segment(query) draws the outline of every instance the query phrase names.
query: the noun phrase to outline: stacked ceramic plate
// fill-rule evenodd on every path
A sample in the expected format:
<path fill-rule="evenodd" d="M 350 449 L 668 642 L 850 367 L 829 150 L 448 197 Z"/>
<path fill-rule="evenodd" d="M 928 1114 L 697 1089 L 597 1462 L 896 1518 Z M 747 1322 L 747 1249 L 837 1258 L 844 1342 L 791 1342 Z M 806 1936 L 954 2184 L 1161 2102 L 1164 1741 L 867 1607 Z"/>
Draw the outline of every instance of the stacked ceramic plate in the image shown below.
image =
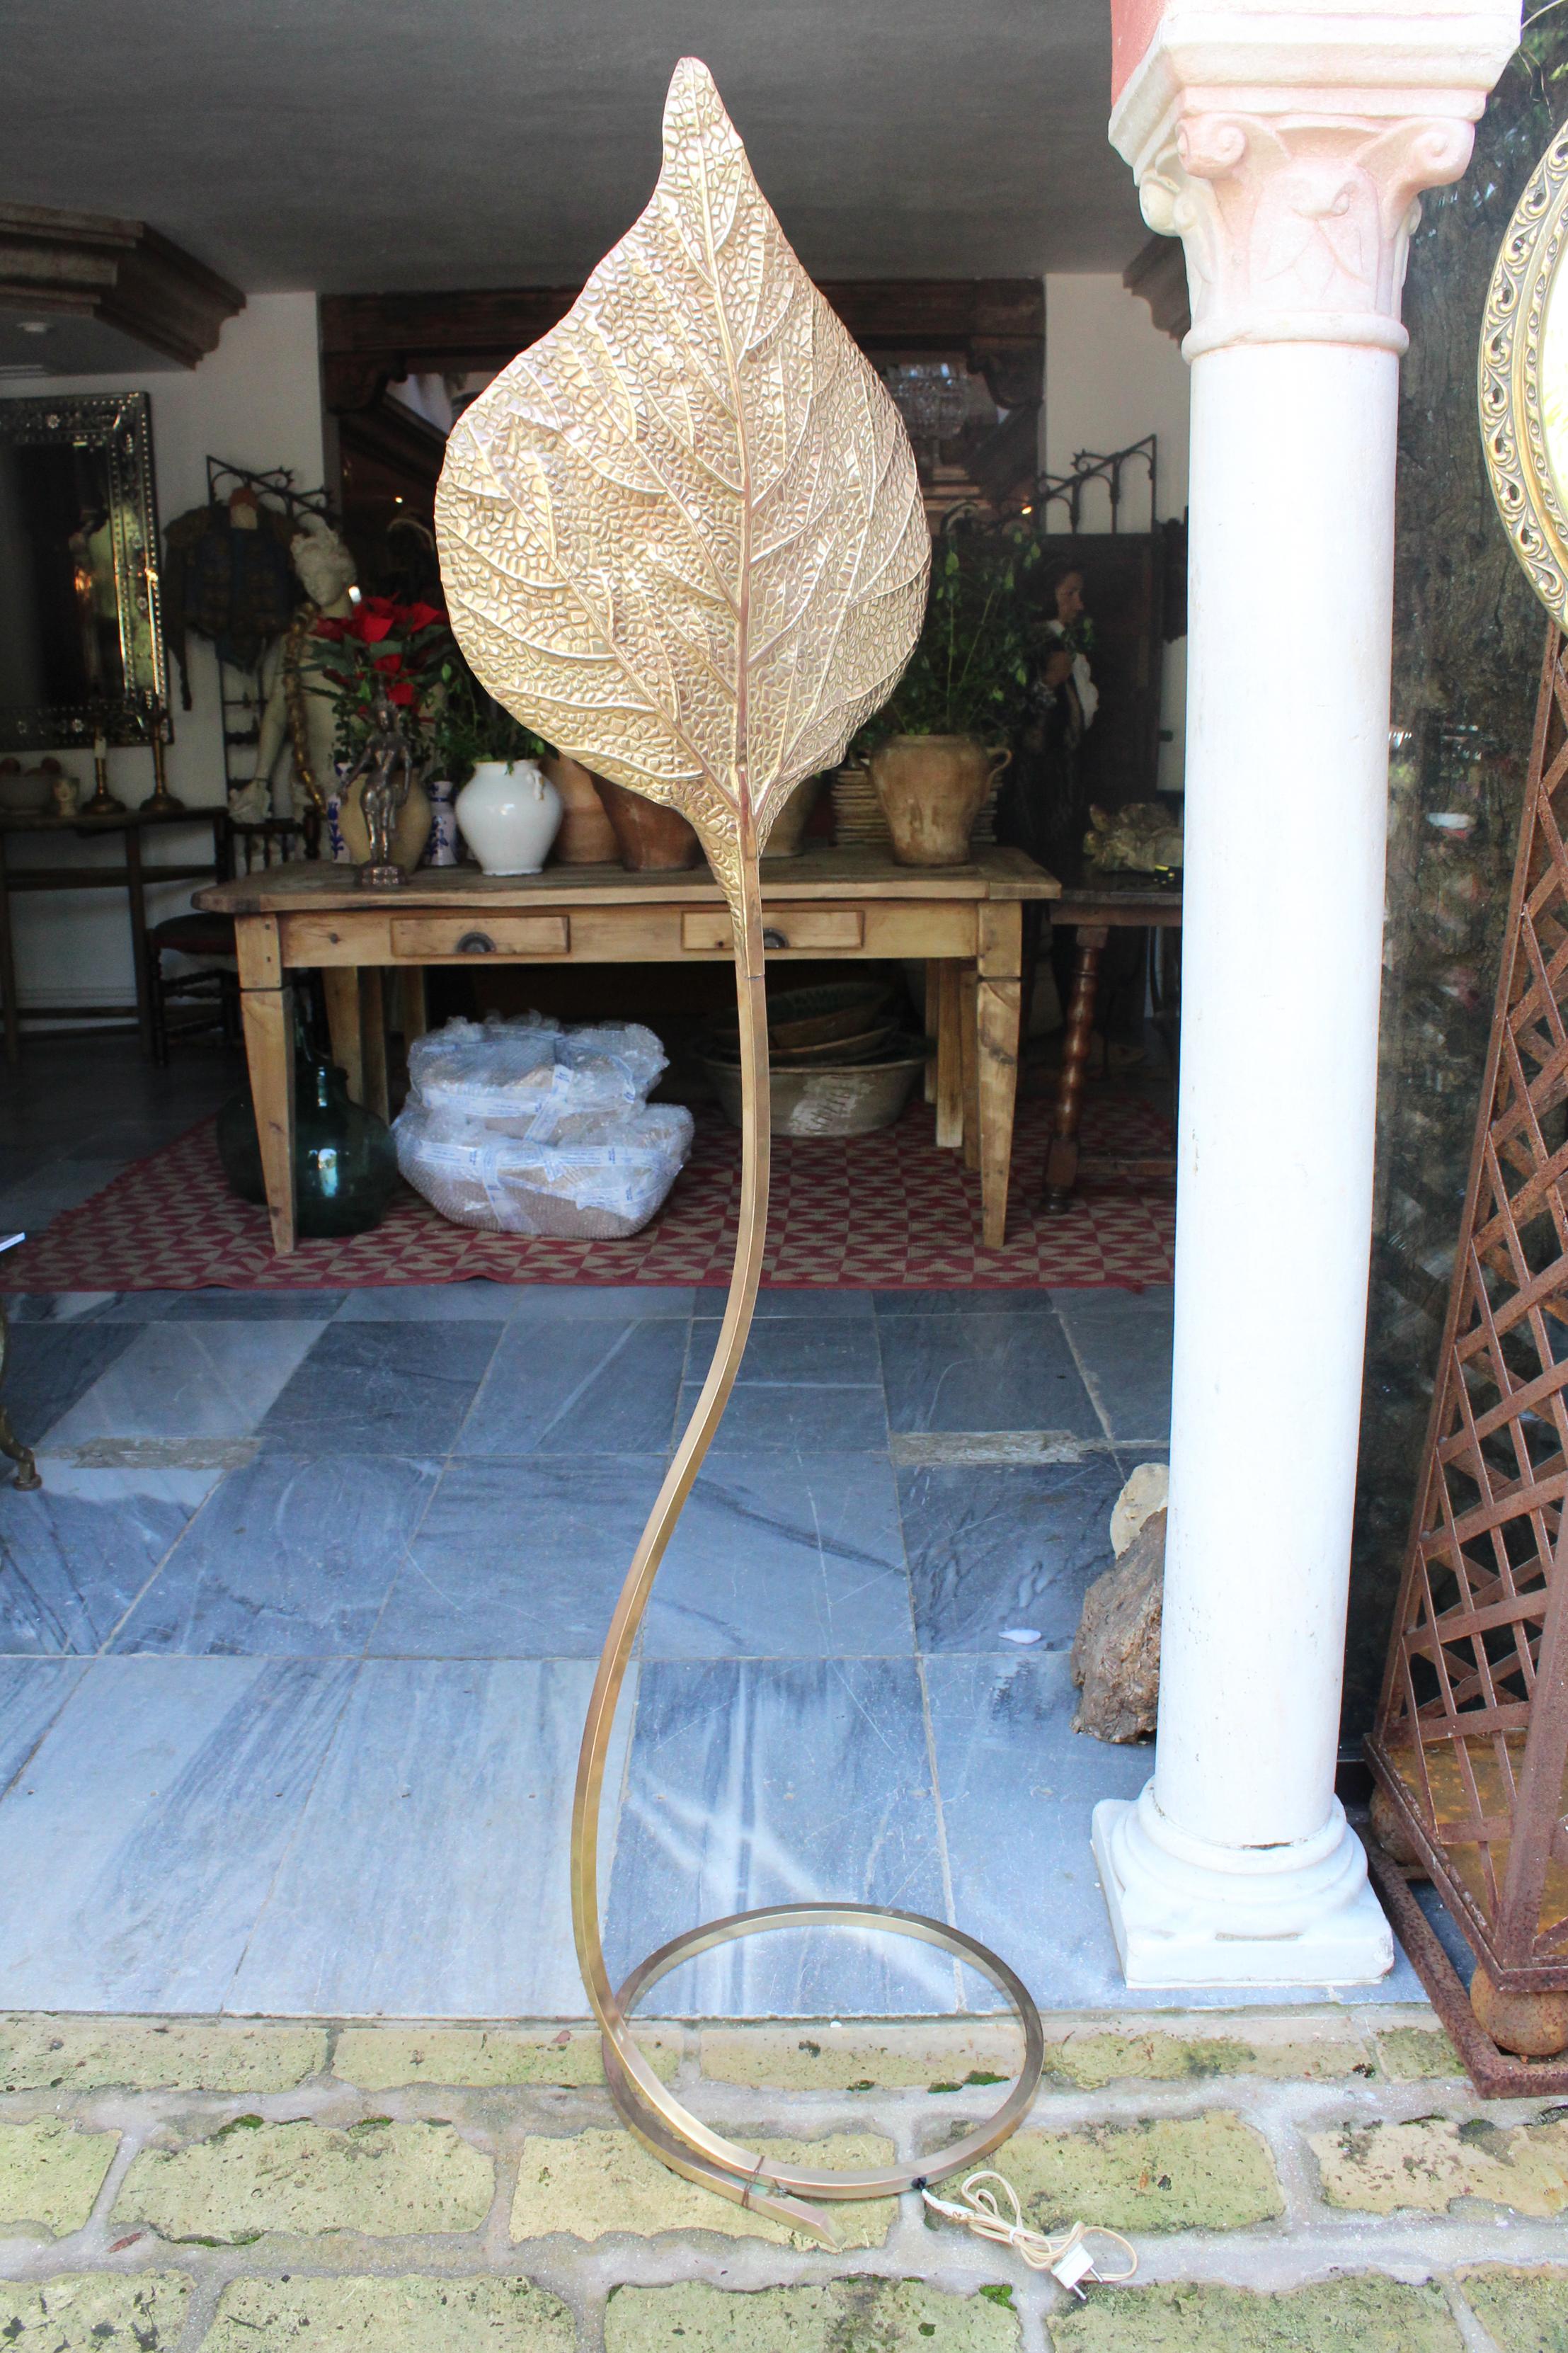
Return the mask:
<path fill-rule="evenodd" d="M 838 847 L 860 846 L 886 850 L 890 847 L 891 833 L 867 766 L 848 763 L 835 773 L 830 790 Z"/>

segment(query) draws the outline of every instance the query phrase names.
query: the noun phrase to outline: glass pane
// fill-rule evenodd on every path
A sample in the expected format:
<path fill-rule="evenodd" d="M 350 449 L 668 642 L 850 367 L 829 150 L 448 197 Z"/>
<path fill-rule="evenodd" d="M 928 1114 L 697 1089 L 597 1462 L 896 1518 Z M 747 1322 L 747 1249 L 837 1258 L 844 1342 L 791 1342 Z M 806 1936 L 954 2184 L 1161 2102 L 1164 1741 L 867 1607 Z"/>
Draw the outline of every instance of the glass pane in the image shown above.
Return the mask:
<path fill-rule="evenodd" d="M 119 699 L 126 692 L 113 555 L 110 458 L 107 449 L 84 443 L 43 445 L 0 443 L 0 579 L 5 585 L 5 624 L 0 630 L 0 706 L 75 705 Z"/>

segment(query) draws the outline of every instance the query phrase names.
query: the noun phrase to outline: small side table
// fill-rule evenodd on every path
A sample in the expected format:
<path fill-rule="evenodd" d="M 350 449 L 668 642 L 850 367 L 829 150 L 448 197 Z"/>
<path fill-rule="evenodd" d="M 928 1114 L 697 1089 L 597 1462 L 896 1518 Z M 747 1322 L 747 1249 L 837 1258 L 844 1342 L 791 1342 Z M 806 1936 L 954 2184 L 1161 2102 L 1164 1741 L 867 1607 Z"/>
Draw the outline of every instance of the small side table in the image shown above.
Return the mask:
<path fill-rule="evenodd" d="M 1173 1155 L 1080 1159 L 1079 1138 L 1086 1067 L 1093 1028 L 1100 957 L 1112 928 L 1180 929 L 1184 918 L 1180 885 L 1161 886 L 1139 880 L 1121 887 L 1109 881 L 1066 889 L 1049 911 L 1052 925 L 1076 929 L 1075 965 L 1046 1173 L 1045 1207 L 1048 1214 L 1059 1214 L 1070 1208 L 1079 1174 L 1129 1176 L 1148 1180 L 1173 1177 L 1176 1166 Z"/>
<path fill-rule="evenodd" d="M 2 1398 L 0 1398 L 0 1451 L 17 1465 L 14 1484 L 22 1491 L 37 1491 L 43 1484 L 32 1451 L 16 1439 Z M 0 1383 L 4 1379 L 9 1340 L 9 1327 L 6 1316 L 4 1294 L 0 1294 Z M 16 1246 L 26 1239 L 21 1231 L 0 1235 L 0 1254 Z"/>

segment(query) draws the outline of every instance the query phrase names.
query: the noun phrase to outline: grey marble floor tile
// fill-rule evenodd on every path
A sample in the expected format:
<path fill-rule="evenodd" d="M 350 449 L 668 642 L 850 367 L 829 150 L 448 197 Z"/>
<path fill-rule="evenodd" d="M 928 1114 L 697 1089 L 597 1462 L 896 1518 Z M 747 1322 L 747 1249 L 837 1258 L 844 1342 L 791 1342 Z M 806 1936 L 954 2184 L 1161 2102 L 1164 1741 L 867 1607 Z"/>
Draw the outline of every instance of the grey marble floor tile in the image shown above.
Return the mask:
<path fill-rule="evenodd" d="M 970 1288 L 944 1290 L 909 1288 L 879 1291 L 866 1295 L 872 1298 L 879 1321 L 947 1314 L 1003 1315 L 1037 1314 L 1048 1301 L 1048 1294 L 1040 1288 L 1019 1286 L 1009 1288 Z"/>
<path fill-rule="evenodd" d="M 1106 1745 L 1070 1731 L 1076 1699 L 1065 1653 L 1009 1659 L 936 1658 L 925 1669 L 956 1921 L 1016 1968 L 1042 2009 L 1138 2005 L 1123 1984 L 1089 1842 L 1092 1805 L 1103 1797 L 1135 1797 L 1152 1769 L 1153 1747 Z M 965 2000 L 973 2008 L 1000 2007 L 981 1978 L 964 1972 Z"/>
<path fill-rule="evenodd" d="M 1099 1418 L 1075 1365 L 1065 1334 L 1048 1305 L 1042 1301 L 1034 1314 L 953 1314 L 885 1321 L 880 1327 L 889 1425 L 894 1430 L 1064 1430 L 1082 1437 L 1101 1435 Z"/>
<path fill-rule="evenodd" d="M 896 1656 L 912 1649 L 910 1596 L 892 1473 L 887 1463 L 859 1456 L 819 1455 L 803 1462 L 769 1456 L 720 1460 L 703 1472 L 689 1499 L 652 1593 L 643 1642 L 644 1658 Z"/>
<path fill-rule="evenodd" d="M 1010 1652 L 1015 1646 L 1001 1640 L 1005 1629 L 1035 1630 L 1049 1650 L 1070 1649 L 1087 1585 L 1113 1562 L 1108 1520 L 1125 1475 L 1112 1457 L 1097 1455 L 1077 1463 L 1029 1465 L 949 1465 L 897 1472 L 919 1646 L 922 1651 Z"/>
<path fill-rule="evenodd" d="M 474 1280 L 443 1285 L 391 1285 L 363 1288 L 348 1294 L 340 1321 L 458 1320 L 474 1319 L 505 1322 L 517 1315 L 535 1321 L 605 1322 L 684 1318 L 689 1314 L 694 1293 L 691 1286 L 516 1283 Z"/>
<path fill-rule="evenodd" d="M 530 1314 L 516 1315 L 505 1327 L 486 1378 L 458 1441 L 457 1451 L 467 1455 L 614 1454 L 664 1451 L 672 1442 L 674 1413 L 689 1327 L 683 1317 L 626 1321 L 582 1320 Z"/>
<path fill-rule="evenodd" d="M 816 1383 L 739 1383 L 734 1388 L 710 1449 L 711 1458 L 778 1454 L 804 1461 L 830 1451 L 886 1456 L 888 1446 L 887 1411 L 880 1386 Z M 700 1398 L 701 1382 L 690 1379 L 681 1388 L 676 1431 L 683 1430 Z"/>
<path fill-rule="evenodd" d="M 7 1294 L 5 1301 L 6 1318 L 13 1328 L 22 1324 L 73 1323 L 111 1319 L 111 1312 L 122 1295 L 113 1292 L 74 1291 L 62 1293 Z"/>
<path fill-rule="evenodd" d="M 1160 1440 L 1168 1436 L 1170 1422 L 1173 1293 L 1162 1285 L 1137 1293 L 1111 1287 L 1056 1291 L 1050 1295 L 1073 1343 L 1091 1392 L 1115 1440 Z"/>
<path fill-rule="evenodd" d="M 32 1493 L 0 1485 L 0 1654 L 94 1653 L 103 1647 L 180 1536 L 220 1475 L 216 1470 L 83 1468 L 45 1454 L 40 1462 L 45 1485 Z"/>
<path fill-rule="evenodd" d="M 807 1288 L 803 1286 L 763 1287 L 757 1293 L 754 1320 L 823 1318 L 857 1323 L 875 1320 L 874 1294 L 868 1290 L 836 1287 Z M 723 1315 L 728 1288 L 718 1285 L 706 1285 L 696 1289 L 693 1313 L 702 1320 Z"/>
<path fill-rule="evenodd" d="M 437 1482 L 437 1464 L 384 1456 L 299 1455 L 269 1451 L 226 1476 L 115 1638 L 116 1652 L 173 1652 L 189 1655 L 353 1657 L 363 1651 Z"/>
<path fill-rule="evenodd" d="M 645 1663 L 613 1883 L 607 1940 L 613 1977 L 677 1932 L 734 1911 L 794 1900 L 861 1900 L 943 1917 L 942 1881 L 920 1689 L 912 1661 L 868 1660 Z M 715 1949 L 663 1980 L 658 2005 L 676 2013 L 838 2015 L 952 2010 L 957 1991 L 952 1963 L 906 1940 L 841 1929 L 773 1932 Z"/>
<path fill-rule="evenodd" d="M 1070 1730 L 1076 1701 L 1065 1654 L 1005 1660 L 944 1657 L 925 1663 L 956 1923 L 997 1951 L 1017 1969 L 1042 2009 L 1188 2010 L 1268 2006 L 1327 1997 L 1324 1987 L 1131 1990 L 1123 1981 L 1089 1841 L 1093 1806 L 1103 1798 L 1134 1799 L 1154 1768 L 1153 1746 L 1105 1744 Z M 1424 1996 L 1402 1954 L 1388 1978 L 1353 1992 L 1359 2000 L 1415 2001 Z M 983 1980 L 965 1972 L 965 2000 L 975 2009 L 1001 2007 Z"/>
<path fill-rule="evenodd" d="M 738 1383 L 752 1386 L 795 1385 L 822 1382 L 837 1385 L 875 1385 L 880 1378 L 880 1358 L 874 1320 L 834 1316 L 778 1317 L 754 1322 L 740 1366 Z M 686 1379 L 700 1381 L 709 1370 L 721 1326 L 717 1319 L 700 1318 L 693 1322 L 686 1367 Z"/>
<path fill-rule="evenodd" d="M 356 1671 L 351 1662 L 142 1658 L 94 1660 L 0 1805 L 0 1886 L 27 1890 L 27 1902 L 0 1905 L 0 2008 L 207 2012 L 219 2009 L 317 1773 Z"/>
<path fill-rule="evenodd" d="M 122 1159 L 96 1157 L 50 1160 L 0 1194 L 0 1230 L 22 1229 L 37 1234 L 57 1216 L 81 1204 L 108 1186 L 126 1165 Z"/>
<path fill-rule="evenodd" d="M 137 1326 L 100 1324 L 89 1331 L 127 1333 L 130 1344 L 47 1433 L 51 1447 L 75 1446 L 99 1438 L 239 1438 L 256 1430 L 267 1409 L 326 1327 L 320 1323 L 295 1319 L 262 1322 L 156 1323 Z"/>
<path fill-rule="evenodd" d="M 581 1730 L 594 1675 L 591 1662 L 395 1661 L 364 1662 L 330 1754 L 227 1998 L 237 2013 L 454 2016 L 580 2016 L 586 2010 L 571 1936 L 568 1873 L 570 1800 Z M 605 1788 L 619 1789 L 625 1745 L 613 1752 Z"/>
<path fill-rule="evenodd" d="M 1 1392 L 9 1411 L 17 1437 L 34 1446 L 134 1344 L 135 1333 L 95 1320 L 71 1320 L 63 1322 L 19 1323 L 12 1329 L 3 1388 Z"/>
<path fill-rule="evenodd" d="M 48 1659 L 0 1659 L 0 1799 L 28 1765 L 40 1742 L 78 1684 L 86 1662 L 77 1659 L 52 1658 Z"/>
<path fill-rule="evenodd" d="M 384 1454 L 423 1459 L 446 1453 L 454 1443 L 493 1355 L 501 1326 L 489 1322 L 425 1325 L 411 1324 L 348 1324 L 335 1321 L 315 1334 L 310 1352 L 273 1402 L 259 1428 L 267 1450 Z"/>
<path fill-rule="evenodd" d="M 325 1322 L 335 1316 L 348 1293 L 340 1289 L 309 1289 L 266 1291 L 237 1291 L 216 1286 L 162 1293 L 123 1294 L 116 1315 L 132 1311 L 139 1297 L 167 1302 L 156 1314 L 175 1322 L 305 1320 Z"/>
<path fill-rule="evenodd" d="M 596 1657 L 631 1557 L 665 1472 L 662 1454 L 624 1457 L 455 1459 L 448 1464 L 368 1644 L 371 1655 L 465 1658 Z"/>

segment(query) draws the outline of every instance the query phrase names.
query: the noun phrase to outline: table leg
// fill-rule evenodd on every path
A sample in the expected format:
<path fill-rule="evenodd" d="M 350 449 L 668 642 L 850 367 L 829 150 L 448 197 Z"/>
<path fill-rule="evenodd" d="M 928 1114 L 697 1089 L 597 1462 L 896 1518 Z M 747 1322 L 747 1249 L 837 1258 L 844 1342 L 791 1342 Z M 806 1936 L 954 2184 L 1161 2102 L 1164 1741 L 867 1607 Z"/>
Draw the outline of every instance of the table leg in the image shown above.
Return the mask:
<path fill-rule="evenodd" d="M 1021 1018 L 1021 980 L 981 977 L 977 994 L 978 1110 L 984 1243 L 989 1249 L 1000 1249 L 1005 1241 L 1015 1115 Z"/>
<path fill-rule="evenodd" d="M 938 1072 L 936 1052 L 940 1024 L 940 963 L 936 960 L 927 958 L 924 967 L 924 1031 L 928 1052 L 923 1082 L 924 1099 L 928 1104 L 934 1104 L 938 1097 Z"/>
<path fill-rule="evenodd" d="M 8 1064 L 15 1065 L 20 1061 L 20 1029 L 11 918 L 9 884 L 5 838 L 0 833 L 0 997 L 3 1000 L 5 1033 L 5 1056 Z"/>
<path fill-rule="evenodd" d="M 961 967 L 950 959 L 936 964 L 938 982 L 935 1142 L 940 1148 L 958 1148 L 963 1141 L 963 1075 L 962 1033 Z"/>
<path fill-rule="evenodd" d="M 322 966 L 321 973 L 328 1027 L 330 1050 L 333 1062 L 346 1072 L 348 1095 L 356 1105 L 363 1103 L 363 1060 L 362 1041 L 359 976 L 354 966 Z"/>
<path fill-rule="evenodd" d="M 258 1132 L 275 1251 L 279 1255 L 291 1253 L 296 1244 L 293 1155 L 294 1093 L 291 989 L 282 987 L 243 988 L 241 1008 L 252 1100 Z"/>
<path fill-rule="evenodd" d="M 359 982 L 364 1108 L 384 1122 L 389 1118 L 385 996 L 383 970 L 376 966 L 366 966 L 360 970 Z"/>
<path fill-rule="evenodd" d="M 134 823 L 129 823 L 124 830 L 127 871 L 127 888 L 138 1019 L 143 1059 L 157 1060 L 148 955 L 145 886 L 140 830 Z"/>
<path fill-rule="evenodd" d="M 1046 1175 L 1045 1208 L 1048 1214 L 1060 1214 L 1071 1206 L 1079 1155 L 1079 1135 L 1086 1068 L 1092 1031 L 1100 961 L 1109 935 L 1105 925 L 1078 926 L 1073 987 L 1064 1035 L 1062 1058 Z"/>
<path fill-rule="evenodd" d="M 397 976 L 400 1001 L 400 1020 L 405 1052 L 410 1046 L 427 1033 L 428 1022 L 425 966 L 410 965 L 400 968 Z"/>
<path fill-rule="evenodd" d="M 962 1085 L 962 1135 L 963 1165 L 967 1171 L 978 1172 L 980 1166 L 979 1094 L 978 1079 L 978 974 L 974 966 L 961 970 L 959 980 Z"/>

